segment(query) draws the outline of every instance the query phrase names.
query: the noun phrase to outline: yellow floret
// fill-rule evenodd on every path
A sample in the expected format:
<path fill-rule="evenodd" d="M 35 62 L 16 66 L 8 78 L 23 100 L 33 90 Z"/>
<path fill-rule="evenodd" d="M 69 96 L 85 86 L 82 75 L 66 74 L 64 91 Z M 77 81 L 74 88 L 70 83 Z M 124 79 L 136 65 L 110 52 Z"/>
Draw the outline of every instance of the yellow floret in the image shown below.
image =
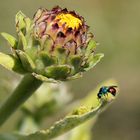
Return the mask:
<path fill-rule="evenodd" d="M 81 24 L 82 26 L 82 21 L 78 18 L 70 14 L 68 14 L 62 13 L 58 15 L 57 14 L 56 19 L 60 19 L 58 23 L 60 26 L 64 24 L 65 23 L 67 24 L 65 25 L 69 28 L 76 29 L 74 28 L 78 29 Z"/>

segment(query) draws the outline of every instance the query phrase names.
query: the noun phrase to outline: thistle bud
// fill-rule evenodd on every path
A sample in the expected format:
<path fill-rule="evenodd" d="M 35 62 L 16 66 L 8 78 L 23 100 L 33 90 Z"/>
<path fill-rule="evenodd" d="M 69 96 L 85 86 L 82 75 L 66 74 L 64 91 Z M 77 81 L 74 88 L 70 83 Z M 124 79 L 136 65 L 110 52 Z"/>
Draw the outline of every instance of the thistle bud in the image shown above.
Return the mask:
<path fill-rule="evenodd" d="M 13 51 L 20 60 L 25 71 L 30 72 L 37 78 L 43 80 L 49 79 L 60 80 L 64 80 L 76 78 L 83 72 L 88 70 L 92 68 L 103 56 L 103 54 L 94 54 L 94 50 L 96 46 L 96 42 L 94 40 L 92 33 L 89 32 L 89 28 L 86 24 L 84 18 L 80 16 L 73 11 L 68 11 L 67 9 L 63 9 L 57 6 L 51 10 L 43 9 L 44 8 L 38 9 L 33 18 L 33 19 L 26 17 L 23 13 L 19 12 L 16 17 L 16 26 L 18 38 L 12 46 Z M 7 37 L 3 36 L 7 39 Z"/>

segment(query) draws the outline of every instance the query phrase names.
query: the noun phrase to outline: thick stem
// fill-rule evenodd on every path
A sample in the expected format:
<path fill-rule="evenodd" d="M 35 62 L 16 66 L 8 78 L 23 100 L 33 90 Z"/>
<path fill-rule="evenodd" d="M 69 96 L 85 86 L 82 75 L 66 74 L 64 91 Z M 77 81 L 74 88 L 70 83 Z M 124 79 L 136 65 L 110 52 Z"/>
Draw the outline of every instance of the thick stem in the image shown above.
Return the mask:
<path fill-rule="evenodd" d="M 34 93 L 36 89 L 38 89 L 42 82 L 43 81 L 38 80 L 30 74 L 26 74 L 20 83 L 14 91 L 6 100 L 2 105 L 1 103 L 0 110 L 0 126 L 9 118 L 11 114 L 13 114 L 16 109 L 21 105 Z"/>

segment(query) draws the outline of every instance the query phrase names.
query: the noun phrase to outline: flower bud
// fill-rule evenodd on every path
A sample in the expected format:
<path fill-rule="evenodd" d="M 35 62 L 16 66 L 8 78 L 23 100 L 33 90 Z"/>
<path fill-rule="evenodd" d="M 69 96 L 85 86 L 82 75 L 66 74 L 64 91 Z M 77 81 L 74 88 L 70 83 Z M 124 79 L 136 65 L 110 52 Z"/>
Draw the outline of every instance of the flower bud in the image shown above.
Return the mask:
<path fill-rule="evenodd" d="M 65 7 L 65 10 L 57 6 L 51 10 L 43 9 L 44 8 L 38 9 L 33 18 L 34 19 L 30 19 L 23 14 L 24 13 L 19 12 L 16 17 L 16 26 L 18 37 L 16 41 L 16 47 L 11 46 L 16 55 L 20 60 L 26 72 L 31 72 L 37 78 L 43 80 L 53 79 L 56 80 L 64 80 L 76 78 L 83 72 L 88 70 L 92 68 L 103 56 L 103 54 L 94 54 L 94 50 L 96 46 L 96 42 L 94 41 L 93 36 L 89 31 L 89 27 L 86 24 L 84 18 L 80 16 L 73 11 L 68 11 Z M 4 36 L 7 40 L 9 39 Z"/>

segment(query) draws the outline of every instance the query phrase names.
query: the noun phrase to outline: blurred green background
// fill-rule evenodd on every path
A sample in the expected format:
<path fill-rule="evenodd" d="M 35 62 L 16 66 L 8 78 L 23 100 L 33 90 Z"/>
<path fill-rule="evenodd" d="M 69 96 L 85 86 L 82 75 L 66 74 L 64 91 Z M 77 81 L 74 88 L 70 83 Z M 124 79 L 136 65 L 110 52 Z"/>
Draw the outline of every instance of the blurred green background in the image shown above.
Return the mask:
<path fill-rule="evenodd" d="M 96 39 L 100 44 L 97 49 L 98 52 L 102 52 L 106 55 L 101 62 L 94 68 L 85 74 L 84 73 L 84 77 L 78 80 L 68 82 L 74 95 L 77 99 L 85 96 L 87 92 L 93 89 L 101 82 L 109 78 L 115 78 L 119 82 L 120 88 L 120 94 L 118 98 L 104 113 L 100 115 L 98 121 L 92 130 L 94 135 L 95 140 L 136 140 L 140 139 L 140 96 L 139 92 L 140 76 L 140 29 L 140 1 L 138 0 L 71 0 L 29 0 L 31 1 L 25 0 L 11 0 L 13 1 L 7 0 L 0 1 L 0 32 L 4 31 L 9 33 L 15 35 L 14 19 L 14 15 L 20 10 L 31 18 L 34 13 L 39 7 L 45 7 L 49 9 L 57 5 L 59 5 L 65 8 L 66 7 L 70 10 L 74 10 L 84 17 L 91 30 L 94 34 Z M 16 81 L 22 77 L 12 72 L 10 72 L 1 67 L 0 68 L 0 77 L 1 81 L 0 86 L 0 102 L 7 94 L 7 87 L 13 89 L 13 83 L 16 87 Z M 21 114 L 17 111 L 0 131 L 10 132 L 14 125 L 14 121 Z M 0 36 L 0 51 L 6 52 L 10 51 L 3 39 Z"/>

